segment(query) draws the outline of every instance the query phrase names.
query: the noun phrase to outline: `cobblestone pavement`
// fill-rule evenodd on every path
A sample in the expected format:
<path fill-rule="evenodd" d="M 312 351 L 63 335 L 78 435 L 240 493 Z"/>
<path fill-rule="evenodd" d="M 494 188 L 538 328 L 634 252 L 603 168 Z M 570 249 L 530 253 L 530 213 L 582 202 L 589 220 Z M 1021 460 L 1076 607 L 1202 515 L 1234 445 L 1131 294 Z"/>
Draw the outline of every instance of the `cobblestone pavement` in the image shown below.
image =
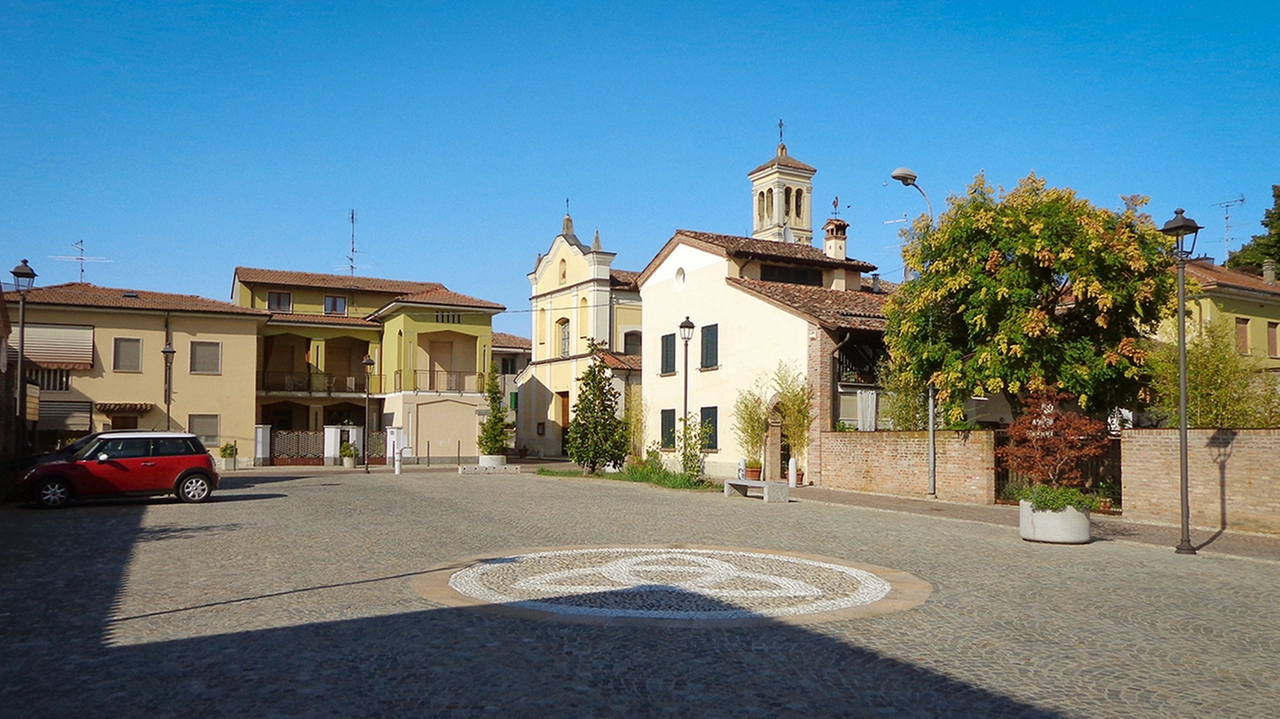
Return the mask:
<path fill-rule="evenodd" d="M 1022 543 L 1015 527 L 814 501 L 774 504 L 601 480 L 523 476 L 468 476 L 431 472 L 357 474 L 299 469 L 232 473 L 209 505 L 183 505 L 167 499 L 86 504 L 49 512 L 13 505 L 0 508 L 0 715 L 17 717 L 608 716 L 1141 717 L 1280 717 L 1280 563 L 1211 552 L 1184 558 L 1165 547 L 1118 540 L 1068 547 Z M 432 567 L 449 574 L 466 566 L 463 558 L 550 548 L 663 546 L 728 547 L 808 555 L 905 571 L 933 586 L 925 603 L 906 611 L 798 626 L 784 623 L 698 629 L 546 621 L 430 602 L 413 588 Z"/>

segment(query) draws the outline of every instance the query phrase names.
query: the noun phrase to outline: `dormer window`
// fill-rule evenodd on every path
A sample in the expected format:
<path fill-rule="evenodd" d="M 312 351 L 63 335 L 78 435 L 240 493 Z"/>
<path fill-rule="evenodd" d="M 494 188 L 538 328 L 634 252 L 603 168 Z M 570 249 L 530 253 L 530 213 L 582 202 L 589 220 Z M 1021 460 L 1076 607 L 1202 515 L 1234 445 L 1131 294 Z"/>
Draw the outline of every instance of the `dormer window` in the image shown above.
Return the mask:
<path fill-rule="evenodd" d="M 267 310 L 274 312 L 283 312 L 285 313 L 292 312 L 292 300 L 291 293 L 287 292 L 268 292 L 267 297 Z"/>
<path fill-rule="evenodd" d="M 346 316 L 347 312 L 347 298 L 343 296 L 326 296 L 324 300 L 324 314 L 329 315 Z"/>

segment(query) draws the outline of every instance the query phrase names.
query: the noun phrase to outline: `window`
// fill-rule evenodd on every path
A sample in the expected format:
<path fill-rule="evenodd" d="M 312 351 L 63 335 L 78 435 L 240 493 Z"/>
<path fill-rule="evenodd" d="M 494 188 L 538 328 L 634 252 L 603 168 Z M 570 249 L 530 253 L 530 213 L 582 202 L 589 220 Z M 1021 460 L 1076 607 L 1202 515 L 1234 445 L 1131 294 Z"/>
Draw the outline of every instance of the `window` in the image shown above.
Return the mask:
<path fill-rule="evenodd" d="M 190 345 L 191 350 L 190 365 L 190 373 L 195 374 L 221 374 L 221 346 L 220 342 L 192 341 Z"/>
<path fill-rule="evenodd" d="M 706 325 L 701 328 L 701 355 L 700 368 L 705 369 L 712 369 L 718 367 L 718 325 Z"/>
<path fill-rule="evenodd" d="M 563 358 L 570 356 L 570 332 L 568 319 L 561 319 L 557 324 L 558 335 L 559 339 L 559 356 Z"/>
<path fill-rule="evenodd" d="M 517 358 L 513 357 L 500 357 L 501 367 L 501 374 L 513 374 L 517 373 Z"/>
<path fill-rule="evenodd" d="M 128 438 L 126 439 L 108 439 L 100 443 L 91 454 L 95 457 L 104 453 L 110 459 L 119 459 L 149 457 L 151 440 L 139 438 Z"/>
<path fill-rule="evenodd" d="M 821 270 L 809 268 L 802 268 L 772 265 L 762 265 L 760 277 L 763 281 L 814 286 L 823 286 L 823 278 Z"/>
<path fill-rule="evenodd" d="M 703 428 L 705 439 L 703 446 L 704 449 L 718 449 L 718 407 L 702 407 L 700 413 L 700 421 Z"/>
<path fill-rule="evenodd" d="M 1280 356 L 1280 343 L 1278 343 L 1278 329 L 1280 329 L 1280 323 L 1269 322 L 1267 329 L 1268 353 L 1269 357 L 1276 357 Z"/>
<path fill-rule="evenodd" d="M 113 371 L 120 372 L 141 372 L 142 366 L 141 348 L 142 344 L 141 339 L 116 337 L 113 342 Z"/>
<path fill-rule="evenodd" d="M 642 332 L 632 331 L 624 334 L 624 354 L 631 355 L 642 355 Z"/>
<path fill-rule="evenodd" d="M 220 416 L 215 414 L 193 414 L 188 416 L 188 431 L 197 436 L 205 447 L 219 447 L 220 421 Z"/>
<path fill-rule="evenodd" d="M 192 455 L 199 454 L 201 451 L 189 437 L 173 437 L 153 440 L 153 455 L 158 456 L 171 456 Z"/>
<path fill-rule="evenodd" d="M 70 392 L 70 370 L 64 369 L 33 368 L 25 371 L 28 381 L 34 381 L 40 388 L 42 393 L 49 392 Z"/>
<path fill-rule="evenodd" d="M 462 323 L 462 318 L 461 313 L 455 312 L 441 312 L 437 311 L 435 315 L 437 323 L 458 324 Z"/>
<path fill-rule="evenodd" d="M 661 374 L 666 375 L 675 373 L 675 341 L 676 337 L 674 333 L 661 336 Z"/>
<path fill-rule="evenodd" d="M 665 409 L 661 411 L 661 447 L 667 449 L 671 449 L 675 447 L 675 409 Z"/>
<path fill-rule="evenodd" d="M 274 312 L 292 312 L 292 302 L 291 293 L 287 292 L 268 292 L 267 301 L 267 309 Z"/>
<path fill-rule="evenodd" d="M 324 313 L 327 315 L 336 315 L 345 316 L 347 313 L 347 298 L 343 296 L 326 296 L 324 300 Z"/>
<path fill-rule="evenodd" d="M 1239 354 L 1249 354 L 1250 350 L 1249 341 L 1249 326 L 1250 320 L 1247 318 L 1236 318 L 1236 347 Z"/>

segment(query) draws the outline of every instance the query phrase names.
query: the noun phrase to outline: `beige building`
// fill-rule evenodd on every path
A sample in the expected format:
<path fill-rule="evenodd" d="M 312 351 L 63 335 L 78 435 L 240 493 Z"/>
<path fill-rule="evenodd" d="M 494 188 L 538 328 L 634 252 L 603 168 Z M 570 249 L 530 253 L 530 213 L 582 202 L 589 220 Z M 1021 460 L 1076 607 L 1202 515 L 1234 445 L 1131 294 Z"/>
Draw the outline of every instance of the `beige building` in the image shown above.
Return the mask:
<path fill-rule="evenodd" d="M 785 363 L 807 377 L 814 394 L 816 418 L 810 436 L 809 477 L 817 480 L 820 433 L 842 422 L 872 430 L 877 424 L 875 364 L 883 354 L 884 305 L 890 286 L 873 275 L 874 265 L 846 257 L 847 223 L 835 217 L 826 222 L 822 249 L 812 246 L 811 204 L 813 168 L 788 156 L 785 146 L 779 145 L 776 156 L 750 173 L 754 237 L 744 237 L 678 230 L 637 279 L 643 301 L 643 377 L 647 440 L 672 451 L 680 417 L 687 411 L 689 417 L 713 428 L 706 468 L 712 476 L 732 476 L 744 455 L 733 434 L 733 405 L 739 392 Z M 785 448 L 775 425 L 765 460 L 766 476 L 780 476 L 785 462 Z M 679 325 L 687 318 L 696 327 L 687 345 L 680 337 Z"/>
<path fill-rule="evenodd" d="M 1189 282 L 1198 287 L 1199 291 L 1189 296 L 1190 328 L 1209 322 L 1226 322 L 1232 327 L 1238 352 L 1258 359 L 1268 371 L 1280 372 L 1280 286 L 1276 281 L 1274 262 L 1265 265 L 1261 277 L 1216 265 L 1207 259 L 1191 261 L 1187 264 L 1186 273 Z M 1171 321 L 1168 327 L 1162 327 L 1162 339 L 1176 337 L 1176 329 Z"/>
<path fill-rule="evenodd" d="M 332 426 L 364 426 L 366 390 L 370 404 L 371 442 L 381 442 L 386 426 L 404 430 L 410 461 L 425 461 L 433 457 L 456 461 L 477 456 L 477 410 L 484 406 L 483 381 L 493 354 L 492 316 L 504 310 L 502 305 L 455 293 L 438 283 L 237 267 L 232 295 L 234 304 L 270 312 L 257 351 L 257 410 L 260 425 L 269 425 L 278 439 L 295 439 L 284 432 L 317 432 Z M 318 458 L 314 447 L 303 457 L 303 447 L 286 448 L 273 441 L 272 463 L 313 463 Z M 385 456 L 385 447 L 371 445 L 369 454 L 379 463 Z M 369 368 L 363 364 L 366 356 L 374 363 Z"/>
<path fill-rule="evenodd" d="M 93 431 L 130 428 L 195 432 L 211 451 L 228 442 L 235 442 L 242 458 L 253 458 L 255 430 L 254 374 L 258 332 L 268 318 L 266 312 L 194 296 L 101 287 L 84 282 L 32 288 L 26 299 L 25 374 L 39 385 L 39 416 L 35 436 L 36 450 L 46 449 Z M 5 293 L 11 322 L 17 326 L 17 293 Z M 172 347 L 170 379 L 166 382 L 166 347 Z"/>
<path fill-rule="evenodd" d="M 606 349 L 606 361 L 614 372 L 616 388 L 624 394 L 626 385 L 640 383 L 639 360 L 642 344 L 642 315 L 636 273 L 612 269 L 615 253 L 603 251 L 598 231 L 590 247 L 581 242 L 574 233 L 572 217 L 565 215 L 561 231 L 545 255 L 540 254 L 530 275 L 532 322 L 532 361 L 518 376 L 520 412 L 517 427 L 517 445 L 536 455 L 557 456 L 565 453 L 565 436 L 577 396 L 577 381 L 593 358 L 588 349 L 589 340 L 595 340 Z"/>

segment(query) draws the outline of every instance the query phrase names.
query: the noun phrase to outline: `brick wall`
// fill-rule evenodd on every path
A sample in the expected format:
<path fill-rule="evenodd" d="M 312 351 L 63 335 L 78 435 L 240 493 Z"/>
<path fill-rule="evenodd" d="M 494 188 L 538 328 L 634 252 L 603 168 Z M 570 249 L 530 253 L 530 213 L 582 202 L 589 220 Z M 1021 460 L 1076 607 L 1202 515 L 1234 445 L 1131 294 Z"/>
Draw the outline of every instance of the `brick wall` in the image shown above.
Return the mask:
<path fill-rule="evenodd" d="M 1280 533 L 1280 430 L 1190 430 L 1188 443 L 1189 497 L 1192 525 L 1201 528 Z M 1180 525 L 1180 494 L 1179 438 L 1177 429 L 1141 429 L 1124 431 L 1122 445 L 1123 507 L 1125 519 Z"/>
<path fill-rule="evenodd" d="M 862 491 L 918 498 L 926 496 L 928 484 L 928 432 L 823 432 L 821 442 L 821 472 L 814 480 L 815 485 L 829 488 Z M 937 496 L 941 500 L 980 504 L 994 503 L 994 433 L 987 431 L 962 432 L 938 431 L 937 436 Z"/>

